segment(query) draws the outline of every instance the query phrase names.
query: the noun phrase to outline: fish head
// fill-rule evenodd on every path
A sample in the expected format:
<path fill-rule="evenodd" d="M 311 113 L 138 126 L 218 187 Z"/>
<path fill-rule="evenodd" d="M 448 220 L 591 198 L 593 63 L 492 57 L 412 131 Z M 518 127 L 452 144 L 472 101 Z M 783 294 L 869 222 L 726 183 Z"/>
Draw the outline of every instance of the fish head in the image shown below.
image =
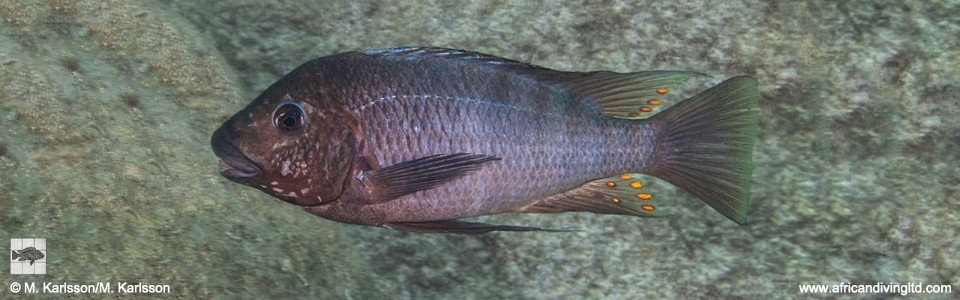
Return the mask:
<path fill-rule="evenodd" d="M 301 206 L 314 206 L 337 199 L 344 192 L 359 147 L 360 123 L 351 112 L 337 107 L 331 97 L 315 87 L 316 83 L 302 82 L 296 70 L 273 85 L 242 110 L 234 115 L 215 131 L 211 139 L 212 148 L 220 160 L 220 173 L 229 180 L 256 188 L 279 199 Z"/>

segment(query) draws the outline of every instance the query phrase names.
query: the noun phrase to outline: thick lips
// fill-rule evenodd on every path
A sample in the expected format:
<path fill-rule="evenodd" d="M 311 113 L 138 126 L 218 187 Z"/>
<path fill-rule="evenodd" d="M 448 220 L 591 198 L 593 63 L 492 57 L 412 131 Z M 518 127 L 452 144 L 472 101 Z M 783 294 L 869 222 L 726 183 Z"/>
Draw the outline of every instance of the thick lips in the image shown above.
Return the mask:
<path fill-rule="evenodd" d="M 219 165 L 221 175 L 229 179 L 236 181 L 244 181 L 261 173 L 260 169 L 251 161 L 247 158 L 232 144 L 225 139 L 223 128 L 219 128 L 214 134 L 211 139 L 212 148 L 217 156 L 221 159 Z"/>
<path fill-rule="evenodd" d="M 257 175 L 261 172 L 255 166 L 251 165 L 244 165 L 237 162 L 230 163 L 223 159 L 221 159 L 219 164 L 220 170 L 221 175 L 228 178 L 237 180 L 247 178 L 249 178 Z"/>

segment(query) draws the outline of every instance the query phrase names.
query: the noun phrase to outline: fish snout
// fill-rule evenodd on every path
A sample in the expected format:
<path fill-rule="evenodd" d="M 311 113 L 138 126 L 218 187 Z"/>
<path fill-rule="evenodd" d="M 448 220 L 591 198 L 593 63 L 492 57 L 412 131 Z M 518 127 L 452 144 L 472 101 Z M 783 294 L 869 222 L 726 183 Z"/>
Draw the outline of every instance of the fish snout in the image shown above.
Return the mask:
<path fill-rule="evenodd" d="M 220 158 L 219 167 L 221 175 L 233 181 L 242 183 L 246 183 L 252 180 L 252 178 L 262 173 L 260 168 L 252 161 L 243 154 L 230 140 L 231 135 L 230 130 L 224 126 L 216 130 L 211 139 L 211 145 L 216 155 Z"/>

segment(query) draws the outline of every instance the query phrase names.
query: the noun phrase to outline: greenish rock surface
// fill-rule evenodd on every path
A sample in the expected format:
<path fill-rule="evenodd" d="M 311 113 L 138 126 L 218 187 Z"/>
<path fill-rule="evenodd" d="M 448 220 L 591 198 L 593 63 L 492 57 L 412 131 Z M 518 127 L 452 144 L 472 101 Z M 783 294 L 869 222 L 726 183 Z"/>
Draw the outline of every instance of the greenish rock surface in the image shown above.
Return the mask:
<path fill-rule="evenodd" d="M 0 295 L 9 293 L 6 287 L 12 280 L 80 284 L 100 282 L 122 282 L 172 285 L 172 297 L 199 298 L 243 296 L 261 298 L 290 297 L 371 299 L 387 296 L 364 257 L 351 250 L 340 230 L 314 218 L 305 218 L 298 209 L 263 199 L 258 193 L 221 180 L 208 145 L 210 131 L 236 108 L 244 105 L 240 81 L 216 48 L 190 23 L 162 5 L 117 1 L 0 1 L 0 115 L 0 199 L 2 204 L 0 238 L 47 238 L 47 275 L 0 275 L 5 287 Z"/>
<path fill-rule="evenodd" d="M 372 1 L 286 2 L 264 1 L 0 1 L 0 221 L 0 238 L 39 237 L 48 239 L 48 275 L 28 276 L 0 275 L 0 281 L 72 282 L 123 281 L 173 285 L 173 298 L 302 297 L 330 299 L 427 298 L 517 299 L 594 298 L 800 298 L 798 284 L 949 283 L 954 293 L 924 295 L 930 298 L 955 298 L 960 287 L 960 117 L 960 40 L 960 5 L 955 1 L 688 1 L 680 3 L 657 1 L 440 1 L 384 3 Z M 486 222 L 580 229 L 577 233 L 455 235 L 415 234 L 341 224 L 314 217 L 288 204 L 220 178 L 208 141 L 211 131 L 280 76 L 310 58 L 348 50 L 402 45 L 431 45 L 475 50 L 564 70 L 610 70 L 685 69 L 712 74 L 712 83 L 734 75 L 755 75 L 761 85 L 761 127 L 757 144 L 750 225 L 739 227 L 683 191 L 665 190 L 656 195 L 669 198 L 670 219 L 645 219 L 587 214 L 503 215 L 477 218 Z"/>

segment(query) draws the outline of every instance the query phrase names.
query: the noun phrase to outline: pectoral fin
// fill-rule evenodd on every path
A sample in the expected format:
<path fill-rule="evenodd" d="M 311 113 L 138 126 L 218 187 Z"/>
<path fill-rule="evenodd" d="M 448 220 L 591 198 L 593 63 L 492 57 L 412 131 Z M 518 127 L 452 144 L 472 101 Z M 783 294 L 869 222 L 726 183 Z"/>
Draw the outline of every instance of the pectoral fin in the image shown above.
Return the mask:
<path fill-rule="evenodd" d="M 499 158 L 487 155 L 458 153 L 434 155 L 398 163 L 381 169 L 366 171 L 365 176 L 368 181 L 371 195 L 375 201 L 384 201 L 392 199 L 408 194 L 434 188 L 449 181 L 469 174 L 481 168 L 483 164 L 492 161 L 499 160 Z"/>
<path fill-rule="evenodd" d="M 453 220 L 443 220 L 441 221 L 420 222 L 392 223 L 385 224 L 385 227 L 403 231 L 430 233 L 476 234 L 481 234 L 496 231 L 507 231 L 520 232 L 535 231 L 558 232 L 566 232 L 569 230 L 561 230 L 545 229 L 534 227 L 503 225 L 498 225 L 475 222 L 469 222 Z"/>

